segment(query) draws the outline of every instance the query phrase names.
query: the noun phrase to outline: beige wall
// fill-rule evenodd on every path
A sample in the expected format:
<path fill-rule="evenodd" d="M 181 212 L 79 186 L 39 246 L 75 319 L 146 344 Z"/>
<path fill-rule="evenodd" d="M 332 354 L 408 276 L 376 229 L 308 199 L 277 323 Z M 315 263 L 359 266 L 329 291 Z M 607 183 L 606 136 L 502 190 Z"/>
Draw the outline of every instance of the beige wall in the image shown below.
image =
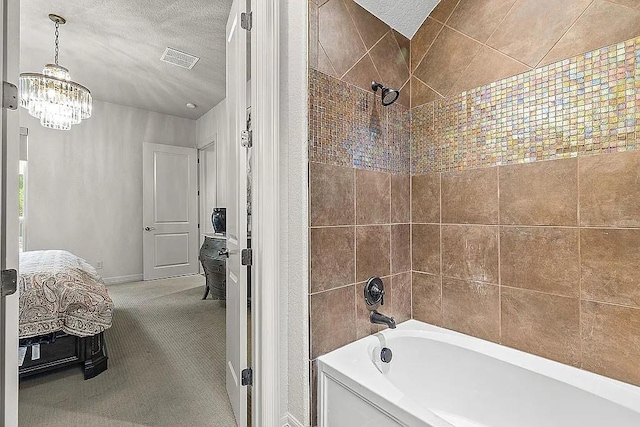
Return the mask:
<path fill-rule="evenodd" d="M 143 142 L 196 147 L 195 121 L 94 100 L 93 117 L 67 131 L 57 131 L 45 128 L 24 109 L 20 109 L 21 126 L 29 128 L 28 199 L 28 223 L 27 248 L 31 250 L 42 249 L 66 249 L 94 264 L 98 261 L 103 261 L 103 269 L 98 272 L 105 278 L 140 278 L 142 273 L 142 150 Z"/>

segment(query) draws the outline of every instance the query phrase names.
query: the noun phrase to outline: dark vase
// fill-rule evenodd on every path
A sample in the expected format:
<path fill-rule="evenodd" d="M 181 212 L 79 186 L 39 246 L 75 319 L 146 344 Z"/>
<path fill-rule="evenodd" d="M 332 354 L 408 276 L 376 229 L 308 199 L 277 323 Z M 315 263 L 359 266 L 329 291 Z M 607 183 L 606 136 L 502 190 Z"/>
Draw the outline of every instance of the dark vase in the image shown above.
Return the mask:
<path fill-rule="evenodd" d="M 214 208 L 211 219 L 215 233 L 226 233 L 226 208 Z"/>

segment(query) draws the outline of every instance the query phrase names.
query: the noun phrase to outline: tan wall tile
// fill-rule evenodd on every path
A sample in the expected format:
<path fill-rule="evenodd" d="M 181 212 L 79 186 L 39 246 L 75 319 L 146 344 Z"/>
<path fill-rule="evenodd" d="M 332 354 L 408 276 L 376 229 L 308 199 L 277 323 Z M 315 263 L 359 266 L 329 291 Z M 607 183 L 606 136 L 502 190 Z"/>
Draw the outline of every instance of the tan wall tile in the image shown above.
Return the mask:
<path fill-rule="evenodd" d="M 380 330 L 379 326 L 371 323 L 369 318 L 371 310 L 377 307 L 368 307 L 364 299 L 364 290 L 365 282 L 355 284 L 354 293 L 356 308 L 356 331 L 357 339 L 359 339 L 378 332 Z M 383 277 L 382 279 L 385 289 L 385 306 L 388 302 L 389 307 L 392 301 L 392 286 L 390 277 Z"/>
<path fill-rule="evenodd" d="M 344 0 L 330 0 L 320 7 L 318 13 L 319 31 L 318 29 L 319 40 L 338 75 L 342 76 L 365 54 L 366 48 L 359 34 L 343 1 Z"/>
<path fill-rule="evenodd" d="M 482 45 L 475 40 L 445 26 L 439 34 L 422 61 L 416 68 L 414 72 L 416 76 L 434 90 L 441 94 L 449 94 L 450 90 L 458 80 L 468 65 L 479 51 Z"/>
<path fill-rule="evenodd" d="M 399 175 L 393 174 L 391 177 L 391 223 L 410 223 L 411 207 L 411 177 L 407 175 Z"/>
<path fill-rule="evenodd" d="M 631 10 L 627 7 L 621 6 L 605 0 L 595 0 L 586 10 L 575 23 L 543 59 L 541 64 L 547 64 L 562 60 L 578 54 L 596 49 L 630 39 L 640 34 L 640 10 Z M 640 3 L 634 0 L 638 6 Z"/>
<path fill-rule="evenodd" d="M 509 77 L 522 73 L 531 69 L 531 68 L 489 47 L 484 46 L 475 57 L 447 95 L 453 95 L 465 91 Z"/>
<path fill-rule="evenodd" d="M 499 286 L 443 277 L 442 284 L 443 326 L 466 334 L 496 342 L 500 340 L 499 299 Z"/>
<path fill-rule="evenodd" d="M 465 223 L 488 224 L 498 224 L 498 181 L 497 168 L 486 168 L 454 172 L 442 173 L 442 222 L 458 224 Z"/>
<path fill-rule="evenodd" d="M 409 71 L 403 54 L 395 38 L 390 31 L 371 49 L 370 54 L 375 65 L 379 72 L 382 79 L 382 83 L 395 89 L 401 89 L 409 78 Z"/>
<path fill-rule="evenodd" d="M 574 366 L 579 366 L 581 361 L 580 346 L 580 303 L 578 298 L 571 298 L 524 290 L 503 287 L 501 293 L 501 307 L 502 343 L 511 347 Z"/>
<path fill-rule="evenodd" d="M 365 54 L 343 77 L 343 81 L 354 85 L 365 90 L 372 92 L 371 81 L 380 79 L 378 72 L 368 54 Z"/>
<path fill-rule="evenodd" d="M 394 274 L 410 271 L 411 269 L 411 224 L 397 224 L 395 225 L 391 225 L 391 273 Z"/>
<path fill-rule="evenodd" d="M 582 301 L 582 368 L 620 380 L 640 386 L 640 337 L 640 310 L 636 309 L 592 302 Z"/>
<path fill-rule="evenodd" d="M 640 229 L 581 229 L 581 255 L 582 297 L 586 299 L 615 303 L 640 307 Z"/>
<path fill-rule="evenodd" d="M 371 224 L 386 224 L 390 223 L 391 183 L 391 175 L 388 173 L 356 169 L 356 223 L 364 225 Z"/>
<path fill-rule="evenodd" d="M 318 68 L 318 8 L 317 4 L 315 0 L 308 0 L 308 8 L 309 18 L 308 29 L 309 33 L 308 38 L 308 49 L 309 67 L 314 68 Z"/>
<path fill-rule="evenodd" d="M 393 316 L 398 324 L 411 318 L 412 297 L 412 274 L 410 271 L 392 276 L 392 288 Z"/>
<path fill-rule="evenodd" d="M 401 52 L 405 60 L 405 64 L 408 68 L 410 65 L 410 40 L 406 37 L 397 31 L 392 29 L 392 33 L 398 44 Z"/>
<path fill-rule="evenodd" d="M 440 271 L 440 225 L 432 225 L 412 224 L 412 269 L 418 271 L 439 275 Z"/>
<path fill-rule="evenodd" d="M 533 290 L 567 296 L 579 297 L 580 293 L 579 235 L 578 228 L 507 227 L 502 227 L 500 241 L 501 285 Z"/>
<path fill-rule="evenodd" d="M 385 35 L 390 29 L 390 27 L 382 21 L 352 0 L 343 0 L 349 12 L 359 33 L 367 48 L 369 49 Z"/>
<path fill-rule="evenodd" d="M 494 226 L 458 225 L 442 225 L 442 276 L 453 277 L 461 279 L 498 284 L 498 227 Z"/>
<path fill-rule="evenodd" d="M 310 284 L 311 294 L 332 288 L 354 283 L 355 279 L 355 227 L 331 227 L 329 228 L 319 228 L 311 229 L 310 251 L 311 255 L 310 259 L 311 265 L 310 271 L 311 279 Z"/>
<path fill-rule="evenodd" d="M 318 44 L 318 51 L 317 49 L 318 54 L 317 67 L 319 71 L 325 74 L 338 78 L 341 78 L 335 70 L 330 60 L 321 44 Z"/>
<path fill-rule="evenodd" d="M 640 151 L 582 157 L 579 159 L 580 197 L 580 217 L 581 225 L 590 226 L 640 227 Z"/>
<path fill-rule="evenodd" d="M 381 277 L 390 275 L 390 225 L 383 226 L 368 226 L 356 227 L 356 278 L 357 282 L 364 281 L 373 276 L 377 276 Z"/>
<path fill-rule="evenodd" d="M 441 276 L 414 272 L 413 274 L 412 293 L 413 303 L 412 314 L 415 319 L 428 323 L 436 325 L 442 325 L 442 289 Z"/>
<path fill-rule="evenodd" d="M 440 173 L 434 173 L 425 175 L 416 175 L 412 177 L 411 193 L 412 193 L 411 201 L 412 207 L 412 222 L 417 223 L 440 223 Z"/>
<path fill-rule="evenodd" d="M 355 225 L 354 191 L 355 183 L 355 174 L 354 169 L 350 168 L 327 165 L 316 163 L 310 163 L 310 217 L 312 226 L 341 225 Z"/>
<path fill-rule="evenodd" d="M 591 2 L 591 0 L 565 0 L 561 2 L 554 0 L 538 0 L 536 1 L 518 1 L 509 12 L 489 39 L 487 44 L 516 59 L 532 67 L 537 65 L 554 45 L 570 27 Z"/>
<path fill-rule="evenodd" d="M 560 160 L 499 167 L 500 185 L 500 220 L 502 224 L 531 225 L 560 225 L 573 226 L 577 225 L 577 159 Z"/>
<path fill-rule="evenodd" d="M 412 77 L 410 82 L 411 94 L 411 106 L 412 108 L 436 101 L 437 100 L 442 99 L 442 96 L 429 87 L 417 78 Z"/>
<path fill-rule="evenodd" d="M 439 21 L 445 24 L 449 18 L 454 10 L 458 3 L 458 0 L 441 0 L 431 13 L 430 16 Z"/>
<path fill-rule="evenodd" d="M 430 47 L 443 27 L 443 25 L 430 17 L 428 17 L 423 23 L 411 40 L 410 44 L 411 54 L 411 70 L 413 71 L 420 63 Z"/>
<path fill-rule="evenodd" d="M 510 9 L 516 0 L 461 0 L 449 19 L 447 24 L 453 28 L 483 43 L 487 40 Z"/>
<path fill-rule="evenodd" d="M 354 285 L 310 295 L 311 358 L 312 359 L 356 340 L 355 315 Z"/>

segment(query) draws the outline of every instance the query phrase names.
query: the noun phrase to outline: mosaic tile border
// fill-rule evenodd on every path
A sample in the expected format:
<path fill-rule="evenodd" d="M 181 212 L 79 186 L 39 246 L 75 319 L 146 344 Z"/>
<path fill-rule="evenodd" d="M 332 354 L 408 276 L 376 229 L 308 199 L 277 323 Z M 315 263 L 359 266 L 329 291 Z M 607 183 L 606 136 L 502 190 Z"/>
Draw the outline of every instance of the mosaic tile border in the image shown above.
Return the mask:
<path fill-rule="evenodd" d="M 410 174 L 410 163 L 411 113 L 409 109 L 397 103 L 387 107 L 382 107 L 380 100 L 369 92 L 313 69 L 309 69 L 309 161 L 341 166 L 403 174 Z"/>
<path fill-rule="evenodd" d="M 637 138 L 640 134 L 640 37 L 602 48 L 464 92 L 452 97 L 412 109 L 411 172 L 415 174 L 437 171 L 449 171 L 566 158 L 592 154 L 638 150 Z"/>

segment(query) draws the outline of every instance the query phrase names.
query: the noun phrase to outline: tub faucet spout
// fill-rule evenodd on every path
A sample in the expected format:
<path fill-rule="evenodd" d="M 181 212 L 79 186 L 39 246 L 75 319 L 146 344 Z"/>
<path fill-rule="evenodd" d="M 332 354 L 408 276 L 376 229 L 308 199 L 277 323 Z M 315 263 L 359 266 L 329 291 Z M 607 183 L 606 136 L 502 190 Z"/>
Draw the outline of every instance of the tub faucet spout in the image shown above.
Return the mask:
<path fill-rule="evenodd" d="M 396 329 L 396 324 L 394 319 L 393 317 L 389 317 L 380 313 L 376 310 L 372 310 L 370 313 L 370 322 L 374 324 L 383 324 L 387 326 L 392 329 Z"/>

